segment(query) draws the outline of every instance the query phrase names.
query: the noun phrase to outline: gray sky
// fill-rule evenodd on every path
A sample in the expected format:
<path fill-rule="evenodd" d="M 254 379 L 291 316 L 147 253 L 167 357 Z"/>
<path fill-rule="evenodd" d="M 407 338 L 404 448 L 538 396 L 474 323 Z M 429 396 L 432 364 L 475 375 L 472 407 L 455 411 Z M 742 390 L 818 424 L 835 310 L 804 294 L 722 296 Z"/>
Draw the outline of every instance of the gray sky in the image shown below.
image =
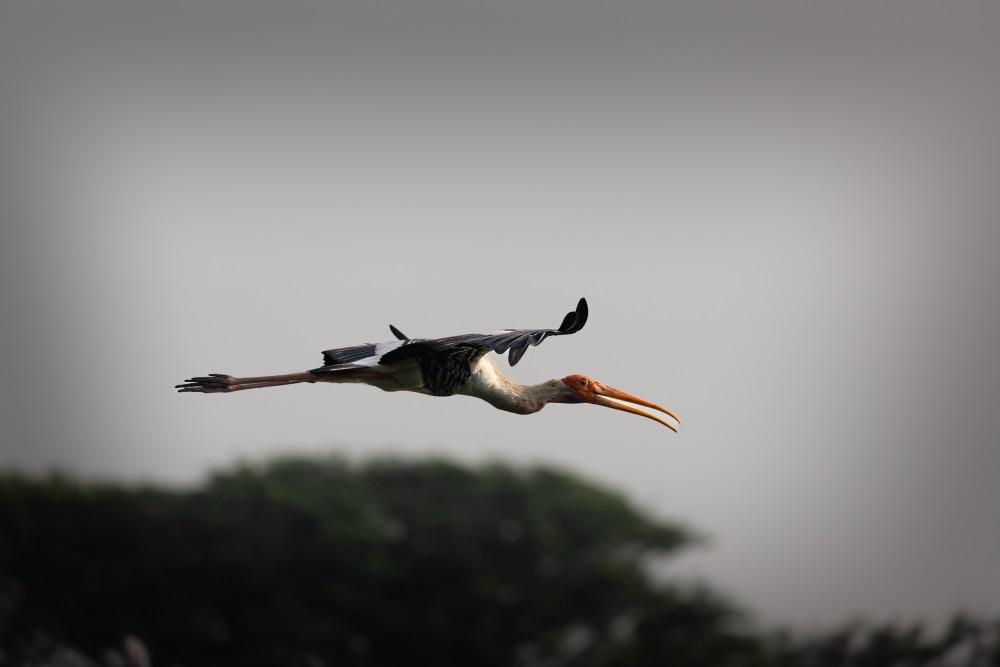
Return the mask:
<path fill-rule="evenodd" d="M 561 465 L 623 491 L 643 507 L 702 529 L 712 542 L 671 567 L 678 573 L 704 575 L 769 620 L 814 626 L 857 615 L 938 617 L 958 608 L 1000 612 L 1000 440 L 994 417 L 1000 398 L 1000 192 L 1000 15 L 986 3 L 848 2 L 820 7 L 770 2 L 647 4 L 555 1 L 538 3 L 399 3 L 281 4 L 281 11 L 226 1 L 137 10 L 128 3 L 6 4 L 0 11 L 0 195 L 0 297 L 4 382 L 0 385 L 1 465 L 35 470 L 57 467 L 96 476 L 188 483 L 214 467 L 285 451 L 426 454 Z M 556 406 L 519 418 L 465 397 L 440 400 L 357 387 L 301 386 L 226 396 L 175 395 L 171 385 L 195 373 L 287 373 L 319 366 L 322 348 L 389 339 L 390 321 L 412 336 L 436 336 L 513 327 L 555 326 L 581 295 L 589 299 L 592 319 L 581 333 L 533 348 L 510 375 L 525 383 L 579 372 L 674 409 L 685 421 L 679 437 L 650 421 L 586 407 Z"/>

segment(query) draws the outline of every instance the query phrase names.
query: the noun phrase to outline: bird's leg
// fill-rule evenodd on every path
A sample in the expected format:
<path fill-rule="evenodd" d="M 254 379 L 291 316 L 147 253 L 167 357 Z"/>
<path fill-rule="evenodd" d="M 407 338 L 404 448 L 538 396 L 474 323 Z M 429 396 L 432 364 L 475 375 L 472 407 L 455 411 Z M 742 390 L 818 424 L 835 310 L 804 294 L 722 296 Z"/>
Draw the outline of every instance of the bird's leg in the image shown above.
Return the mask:
<path fill-rule="evenodd" d="M 239 378 L 222 374 L 210 374 L 206 376 L 191 378 L 175 387 L 181 392 L 224 393 L 242 390 L 278 386 L 308 382 L 316 382 L 319 378 L 310 371 L 290 374 Z"/>

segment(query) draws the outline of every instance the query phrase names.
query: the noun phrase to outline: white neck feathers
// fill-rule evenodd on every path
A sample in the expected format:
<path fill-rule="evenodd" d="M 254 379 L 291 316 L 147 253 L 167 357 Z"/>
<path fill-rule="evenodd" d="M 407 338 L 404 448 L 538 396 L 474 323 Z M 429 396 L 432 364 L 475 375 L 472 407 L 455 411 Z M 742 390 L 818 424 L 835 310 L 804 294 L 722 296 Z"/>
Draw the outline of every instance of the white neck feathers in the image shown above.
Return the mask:
<path fill-rule="evenodd" d="M 521 414 L 535 413 L 561 394 L 560 380 L 552 380 L 536 385 L 522 385 L 511 380 L 501 373 L 492 359 L 487 356 L 482 356 L 467 383 L 458 393 L 483 399 L 498 409 Z"/>

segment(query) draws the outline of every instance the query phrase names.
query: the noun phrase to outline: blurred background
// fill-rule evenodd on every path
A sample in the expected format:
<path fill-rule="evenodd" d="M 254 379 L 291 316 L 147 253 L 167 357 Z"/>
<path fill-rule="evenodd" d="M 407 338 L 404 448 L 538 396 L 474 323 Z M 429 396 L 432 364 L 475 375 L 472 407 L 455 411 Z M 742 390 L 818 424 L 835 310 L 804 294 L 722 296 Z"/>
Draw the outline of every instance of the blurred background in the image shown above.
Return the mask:
<path fill-rule="evenodd" d="M 222 1 L 136 7 L 126 2 L 6 3 L 0 9 L 0 231 L 1 467 L 33 476 L 57 470 L 83 483 L 145 484 L 182 495 L 204 487 L 210 471 L 290 453 L 309 456 L 442 458 L 473 469 L 491 461 L 556 469 L 615 491 L 651 521 L 690 527 L 700 544 L 652 567 L 660 580 L 706 581 L 766 625 L 815 631 L 855 617 L 943 622 L 958 610 L 989 616 L 1000 612 L 1000 450 L 994 416 L 999 397 L 1000 171 L 1000 9 L 989 3 L 849 2 L 820 6 L 788 2 L 431 2 L 241 3 Z M 592 307 L 586 330 L 531 350 L 510 376 L 526 384 L 579 372 L 669 407 L 685 420 L 678 437 L 646 419 L 557 405 L 531 417 L 514 417 L 477 401 L 386 394 L 358 387 L 299 386 L 224 396 L 176 395 L 173 384 L 206 371 L 250 376 L 318 367 L 321 349 L 390 339 L 389 322 L 415 337 L 557 325 L 582 295 Z"/>

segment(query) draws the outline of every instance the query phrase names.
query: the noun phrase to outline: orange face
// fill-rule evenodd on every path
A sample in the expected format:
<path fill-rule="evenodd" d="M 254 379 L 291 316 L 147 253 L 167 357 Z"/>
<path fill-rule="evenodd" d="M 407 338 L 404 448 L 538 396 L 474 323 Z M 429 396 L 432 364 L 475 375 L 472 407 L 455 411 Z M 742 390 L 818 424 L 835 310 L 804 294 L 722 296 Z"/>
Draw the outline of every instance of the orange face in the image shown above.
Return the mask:
<path fill-rule="evenodd" d="M 574 374 L 562 378 L 562 382 L 575 392 L 583 402 L 593 403 L 596 395 L 594 389 L 597 385 L 597 383 L 585 375 Z"/>
<path fill-rule="evenodd" d="M 660 418 L 618 401 L 622 401 L 654 409 L 667 414 L 680 424 L 680 420 L 673 412 L 657 405 L 595 381 L 583 375 L 574 374 L 561 379 L 579 398 L 581 402 L 592 403 L 642 416 L 658 422 L 676 432 L 676 427 Z"/>

